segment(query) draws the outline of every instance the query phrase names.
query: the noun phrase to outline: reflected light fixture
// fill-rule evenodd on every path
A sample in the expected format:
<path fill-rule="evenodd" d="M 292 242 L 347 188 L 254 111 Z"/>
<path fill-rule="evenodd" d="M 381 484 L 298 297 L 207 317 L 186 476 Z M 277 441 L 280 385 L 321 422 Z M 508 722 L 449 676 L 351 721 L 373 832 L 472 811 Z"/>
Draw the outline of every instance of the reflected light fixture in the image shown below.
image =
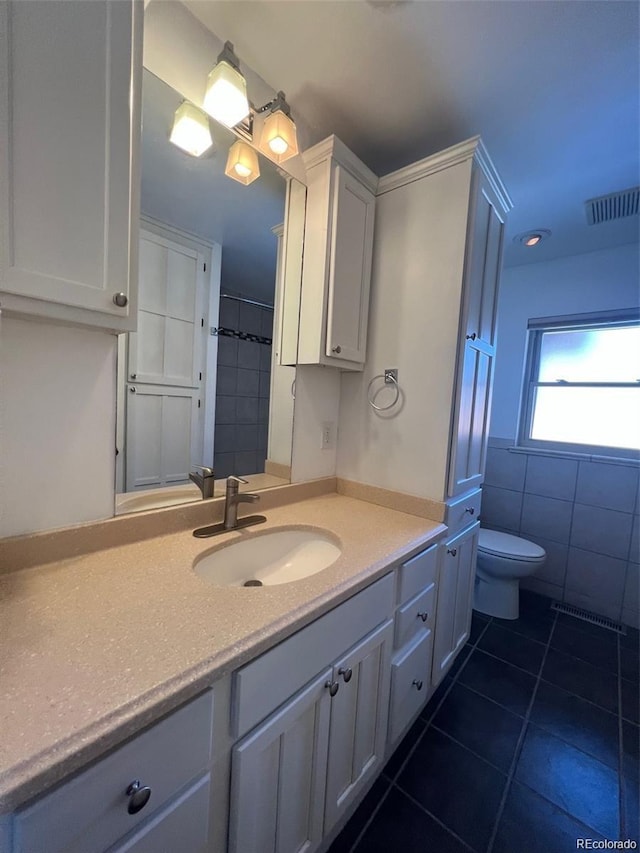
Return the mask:
<path fill-rule="evenodd" d="M 290 115 L 290 109 L 285 99 L 284 93 L 280 90 L 274 100 L 257 110 L 258 114 L 270 110 L 269 115 L 264 120 L 259 148 L 264 154 L 274 161 L 279 164 L 298 154 L 298 148 L 296 127 Z"/>
<path fill-rule="evenodd" d="M 213 142 L 211 135 L 208 116 L 201 109 L 185 100 L 175 112 L 173 126 L 169 138 L 172 143 L 193 156 L 199 157 L 212 146 Z"/>
<path fill-rule="evenodd" d="M 235 180 L 244 185 L 248 185 L 259 177 L 260 172 L 257 153 L 250 145 L 238 139 L 229 150 L 225 171 L 225 175 Z"/>
<path fill-rule="evenodd" d="M 231 129 L 251 113 L 247 95 L 246 81 L 239 69 L 239 61 L 234 52 L 233 44 L 227 41 L 218 57 L 217 63 L 208 76 L 203 105 L 208 114 Z"/>

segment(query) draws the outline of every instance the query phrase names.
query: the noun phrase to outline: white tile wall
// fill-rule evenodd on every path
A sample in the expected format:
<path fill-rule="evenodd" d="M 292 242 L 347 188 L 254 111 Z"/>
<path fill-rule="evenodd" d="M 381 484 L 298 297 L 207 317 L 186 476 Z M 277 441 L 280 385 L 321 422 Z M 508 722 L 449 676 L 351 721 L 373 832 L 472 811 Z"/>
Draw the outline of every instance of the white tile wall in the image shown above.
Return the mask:
<path fill-rule="evenodd" d="M 513 453 L 504 439 L 490 439 L 481 517 L 483 525 L 523 536 L 541 545 L 547 552 L 547 563 L 535 576 L 523 580 L 521 586 L 637 627 L 640 621 L 640 593 L 638 589 L 640 554 L 639 526 L 640 492 L 639 468 L 633 465 L 605 463 L 536 454 Z"/>

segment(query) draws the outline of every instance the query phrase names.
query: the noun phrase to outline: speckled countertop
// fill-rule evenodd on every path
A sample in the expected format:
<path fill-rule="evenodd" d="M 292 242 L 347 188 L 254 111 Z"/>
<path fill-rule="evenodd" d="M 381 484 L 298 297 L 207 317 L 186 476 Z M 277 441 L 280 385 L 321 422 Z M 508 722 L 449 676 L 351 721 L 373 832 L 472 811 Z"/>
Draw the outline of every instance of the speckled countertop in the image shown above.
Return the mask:
<path fill-rule="evenodd" d="M 0 813 L 10 811 L 189 698 L 381 576 L 390 565 L 419 550 L 446 530 L 443 524 L 332 493 L 267 510 L 267 524 L 207 540 L 193 538 L 189 529 L 0 576 Z M 328 529 L 340 539 L 343 553 L 332 566 L 302 581 L 263 588 L 216 588 L 191 571 L 195 557 L 239 537 L 258 536 L 274 527 L 303 525 Z"/>

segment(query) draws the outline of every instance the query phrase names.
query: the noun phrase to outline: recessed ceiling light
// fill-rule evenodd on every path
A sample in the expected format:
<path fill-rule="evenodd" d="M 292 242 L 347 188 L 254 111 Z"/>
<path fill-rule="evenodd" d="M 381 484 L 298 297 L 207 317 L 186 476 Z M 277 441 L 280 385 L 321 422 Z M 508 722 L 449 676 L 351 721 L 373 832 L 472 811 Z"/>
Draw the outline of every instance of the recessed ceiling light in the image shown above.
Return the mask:
<path fill-rule="evenodd" d="M 538 245 L 551 236 L 551 231 L 547 229 L 534 229 L 529 231 L 518 234 L 513 238 L 513 242 L 523 245 L 527 247 L 532 247 Z"/>

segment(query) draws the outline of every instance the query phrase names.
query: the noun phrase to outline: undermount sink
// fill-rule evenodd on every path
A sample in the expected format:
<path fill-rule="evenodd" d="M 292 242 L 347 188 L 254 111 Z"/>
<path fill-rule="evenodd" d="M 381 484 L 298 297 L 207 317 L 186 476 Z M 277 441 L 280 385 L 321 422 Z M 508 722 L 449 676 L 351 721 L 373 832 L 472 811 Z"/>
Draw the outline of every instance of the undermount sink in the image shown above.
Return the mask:
<path fill-rule="evenodd" d="M 237 539 L 230 543 L 198 557 L 194 562 L 193 569 L 202 578 L 217 586 L 249 587 L 275 585 L 299 580 L 310 576 L 332 565 L 342 553 L 335 537 L 325 531 L 317 529 L 279 529 Z"/>

